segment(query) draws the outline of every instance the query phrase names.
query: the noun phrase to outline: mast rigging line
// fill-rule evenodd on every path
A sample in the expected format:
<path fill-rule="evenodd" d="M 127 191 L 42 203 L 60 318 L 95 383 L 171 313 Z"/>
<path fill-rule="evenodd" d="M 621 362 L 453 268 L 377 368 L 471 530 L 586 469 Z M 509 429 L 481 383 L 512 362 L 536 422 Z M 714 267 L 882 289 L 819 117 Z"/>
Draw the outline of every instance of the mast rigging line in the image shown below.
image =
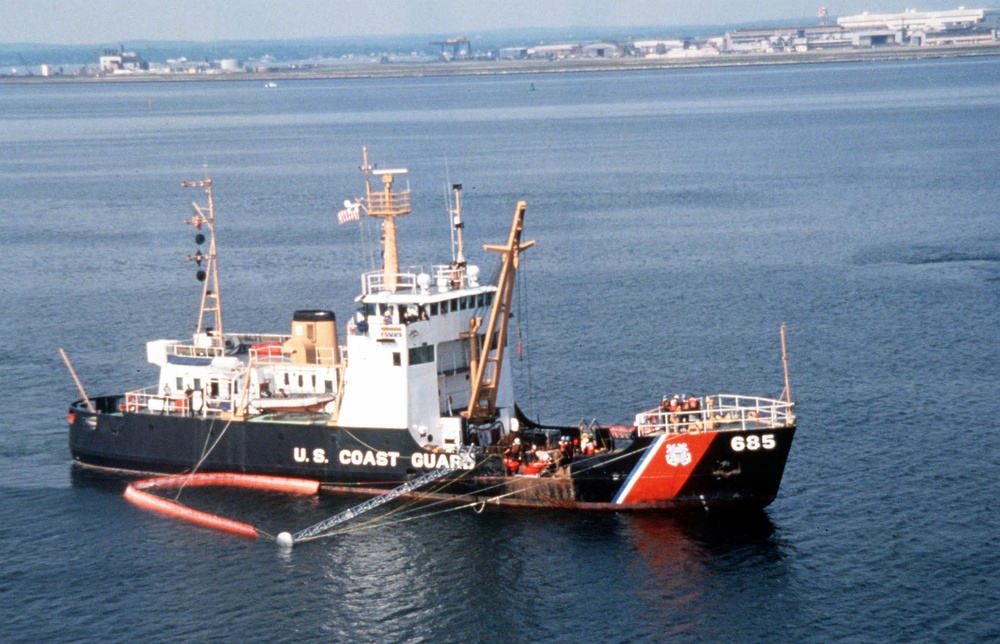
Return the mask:
<path fill-rule="evenodd" d="M 523 346 L 529 344 L 530 338 L 526 329 L 530 329 L 529 318 L 530 311 L 528 295 L 528 290 L 525 284 L 527 278 L 523 263 L 525 259 L 521 257 L 522 267 L 517 273 L 516 290 L 517 327 L 518 353 L 519 362 L 523 363 L 527 389 L 527 402 L 529 410 L 534 408 L 534 398 L 531 368 L 531 355 L 529 351 L 527 360 L 523 355 Z"/>

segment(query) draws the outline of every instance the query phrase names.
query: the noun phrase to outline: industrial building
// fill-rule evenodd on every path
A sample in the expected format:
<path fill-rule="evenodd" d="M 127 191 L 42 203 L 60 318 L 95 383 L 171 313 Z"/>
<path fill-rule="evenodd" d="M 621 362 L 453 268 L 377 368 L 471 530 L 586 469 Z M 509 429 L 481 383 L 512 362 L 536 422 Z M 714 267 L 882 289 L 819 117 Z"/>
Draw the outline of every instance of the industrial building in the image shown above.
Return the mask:
<path fill-rule="evenodd" d="M 899 13 L 880 13 L 874 14 L 866 12 L 858 15 L 837 18 L 837 25 L 847 30 L 880 29 L 932 32 L 959 29 L 968 29 L 991 21 L 995 23 L 1000 16 L 1000 9 L 967 9 L 963 7 L 953 10 L 923 11 L 909 10 Z"/>
<path fill-rule="evenodd" d="M 847 51 L 883 47 L 1000 46 L 1000 9 L 907 10 L 896 13 L 865 13 L 828 20 L 826 8 L 820 7 L 815 25 L 783 25 L 760 28 L 735 29 L 714 37 L 664 37 L 613 41 L 567 42 L 505 47 L 472 55 L 471 40 L 463 35 L 429 43 L 439 51 L 438 60 L 449 61 L 487 60 L 543 60 L 640 58 L 663 59 L 756 54 Z M 121 49 L 106 49 L 99 61 L 98 75 L 156 74 L 231 74 L 251 72 L 263 73 L 308 70 L 329 65 L 325 60 L 276 65 L 266 56 L 255 63 L 245 64 L 234 57 L 215 61 L 190 62 L 185 58 L 149 65 L 137 52 L 129 51 L 122 44 Z M 383 63 L 396 62 L 401 58 L 390 54 L 383 54 L 377 59 Z M 403 61 L 420 62 L 434 59 L 412 55 Z M 41 76 L 52 75 L 51 66 L 42 66 Z"/>
<path fill-rule="evenodd" d="M 136 52 L 125 51 L 123 46 L 120 51 L 116 49 L 107 49 L 99 59 L 99 73 L 104 74 L 112 74 L 133 73 L 139 71 L 147 71 L 149 68 L 148 62 L 143 61 L 141 55 Z"/>
<path fill-rule="evenodd" d="M 827 25 L 825 9 L 820 8 L 820 24 L 811 26 L 789 26 L 759 29 L 738 29 L 725 33 L 723 51 L 733 53 L 799 52 L 838 49 L 865 48 L 890 45 L 911 46 L 958 45 L 976 45 L 998 42 L 999 9 L 964 9 L 929 11 L 908 10 L 898 13 L 862 14 L 838 18 L 835 25 Z"/>

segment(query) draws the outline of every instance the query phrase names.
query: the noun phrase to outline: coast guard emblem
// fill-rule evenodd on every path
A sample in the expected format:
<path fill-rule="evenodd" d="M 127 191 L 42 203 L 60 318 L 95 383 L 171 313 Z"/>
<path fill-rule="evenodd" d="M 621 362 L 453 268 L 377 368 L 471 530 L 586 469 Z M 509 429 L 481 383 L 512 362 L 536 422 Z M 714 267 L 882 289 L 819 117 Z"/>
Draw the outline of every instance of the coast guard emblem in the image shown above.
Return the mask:
<path fill-rule="evenodd" d="M 666 463 L 674 467 L 688 465 L 693 459 L 686 443 L 676 444 L 668 445 L 666 451 Z"/>

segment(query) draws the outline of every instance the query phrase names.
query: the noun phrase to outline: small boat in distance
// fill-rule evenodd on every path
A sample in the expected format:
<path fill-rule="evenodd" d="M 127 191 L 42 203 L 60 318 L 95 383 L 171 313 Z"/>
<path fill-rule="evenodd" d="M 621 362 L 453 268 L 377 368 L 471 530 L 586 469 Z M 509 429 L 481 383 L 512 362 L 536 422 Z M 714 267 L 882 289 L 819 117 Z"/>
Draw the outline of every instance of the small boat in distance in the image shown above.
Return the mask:
<path fill-rule="evenodd" d="M 505 243 L 484 246 L 501 257 L 497 283 L 482 283 L 478 266 L 467 263 L 462 236 L 461 184 L 453 185 L 452 258 L 427 270 L 403 271 L 399 265 L 396 220 L 411 213 L 410 190 L 396 187 L 406 169 L 374 169 L 363 151 L 364 197 L 347 202 L 337 218 L 343 223 L 371 217 L 381 221 L 383 266 L 362 275 L 356 310 L 343 325 L 330 310 L 295 310 L 288 332 L 230 331 L 223 326 L 211 178 L 182 185 L 204 190 L 207 200 L 184 222 L 195 227 L 199 249 L 193 256 L 202 285 L 198 322 L 190 340 L 158 339 L 147 343 L 147 360 L 159 369 L 158 381 L 144 388 L 91 398 L 84 396 L 69 406 L 69 439 L 73 460 L 82 466 L 143 473 L 211 472 L 292 477 L 316 481 L 327 491 L 380 495 L 403 488 L 407 497 L 528 507 L 626 511 L 674 509 L 764 508 L 776 497 L 796 428 L 785 367 L 785 392 L 779 399 L 727 394 L 667 398 L 636 415 L 631 426 L 546 424 L 530 421 L 518 408 L 506 352 L 514 286 L 520 255 L 535 243 L 522 240 L 527 203 L 517 203 Z M 434 480 L 433 492 L 420 488 Z"/>

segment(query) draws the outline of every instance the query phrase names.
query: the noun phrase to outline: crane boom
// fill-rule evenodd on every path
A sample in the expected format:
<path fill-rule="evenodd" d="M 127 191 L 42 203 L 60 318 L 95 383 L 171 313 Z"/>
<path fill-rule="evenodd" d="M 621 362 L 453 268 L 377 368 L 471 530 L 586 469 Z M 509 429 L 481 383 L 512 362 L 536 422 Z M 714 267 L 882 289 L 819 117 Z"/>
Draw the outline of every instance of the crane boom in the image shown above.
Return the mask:
<path fill-rule="evenodd" d="M 483 249 L 500 253 L 502 264 L 497 286 L 497 294 L 490 312 L 481 351 L 478 345 L 478 330 L 482 323 L 482 318 L 473 318 L 470 322 L 470 363 L 472 375 L 470 402 L 463 414 L 472 424 L 482 424 L 496 420 L 496 399 L 506 340 L 513 289 L 521 252 L 534 245 L 535 241 L 521 242 L 526 201 L 518 201 L 507 243 L 503 245 L 485 245 Z"/>

